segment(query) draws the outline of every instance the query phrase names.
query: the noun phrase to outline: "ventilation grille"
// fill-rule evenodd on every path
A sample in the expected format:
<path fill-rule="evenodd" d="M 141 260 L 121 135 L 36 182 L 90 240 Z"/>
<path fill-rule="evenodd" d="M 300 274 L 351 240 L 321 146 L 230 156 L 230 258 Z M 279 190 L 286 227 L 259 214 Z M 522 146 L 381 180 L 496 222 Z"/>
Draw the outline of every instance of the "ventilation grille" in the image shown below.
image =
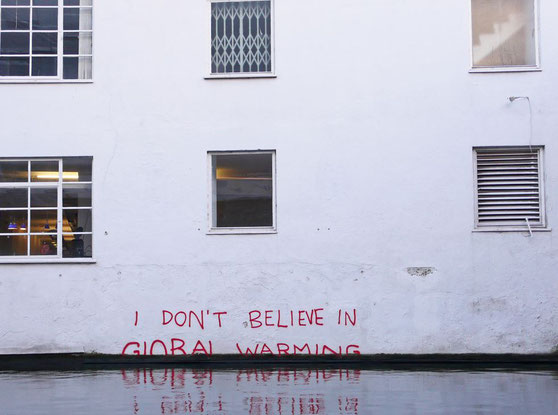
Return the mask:
<path fill-rule="evenodd" d="M 540 168 L 540 148 L 531 148 L 491 149 L 476 149 L 477 212 L 477 226 L 527 226 L 527 219 L 530 226 L 543 226 L 542 215 Z"/>

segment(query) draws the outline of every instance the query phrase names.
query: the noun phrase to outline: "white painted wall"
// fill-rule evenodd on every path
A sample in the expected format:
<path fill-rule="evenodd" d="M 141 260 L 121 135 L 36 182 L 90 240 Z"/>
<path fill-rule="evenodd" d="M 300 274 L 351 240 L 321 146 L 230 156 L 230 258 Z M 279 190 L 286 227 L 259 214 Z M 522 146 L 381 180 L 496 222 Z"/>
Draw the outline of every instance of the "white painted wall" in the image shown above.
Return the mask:
<path fill-rule="evenodd" d="M 0 85 L 1 156 L 66 156 L 89 155 L 94 156 L 94 264 L 0 265 L 0 353 L 88 352 L 119 353 L 126 342 L 181 338 L 188 343 L 212 340 L 214 353 L 236 353 L 235 343 L 359 344 L 361 353 L 549 352 L 558 346 L 558 251 L 555 233 L 473 233 L 473 145 L 527 145 L 529 138 L 529 113 L 526 101 L 508 102 L 509 95 L 529 96 L 533 106 L 533 144 L 545 145 L 547 214 L 550 227 L 558 227 L 558 105 L 557 1 L 540 0 L 541 51 L 542 73 L 470 74 L 470 14 L 468 1 L 348 0 L 340 2 L 317 0 L 276 0 L 276 79 L 205 80 L 208 18 L 206 0 L 162 0 L 155 5 L 147 0 L 95 1 L 95 83 L 78 85 Z M 274 235 L 207 235 L 207 150 L 261 149 L 277 150 L 278 233 Z M 295 310 L 325 307 L 326 325 L 318 328 L 252 329 L 243 326 L 251 309 Z M 160 325 L 162 309 L 228 311 L 223 328 L 210 327 L 204 331 Z M 357 327 L 337 327 L 336 314 L 338 308 L 357 308 Z M 406 267 L 435 267 L 437 272 L 424 278 L 408 275 Z M 141 315 L 135 328 L 134 311 Z"/>

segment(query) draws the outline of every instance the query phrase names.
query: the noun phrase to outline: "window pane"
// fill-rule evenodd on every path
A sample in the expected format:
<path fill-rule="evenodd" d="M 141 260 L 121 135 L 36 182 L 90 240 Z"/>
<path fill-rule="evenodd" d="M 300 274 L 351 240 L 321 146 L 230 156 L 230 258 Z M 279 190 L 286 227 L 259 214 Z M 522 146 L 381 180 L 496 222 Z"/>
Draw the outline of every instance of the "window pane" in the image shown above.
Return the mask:
<path fill-rule="evenodd" d="M 92 181 L 92 157 L 73 157 L 63 159 L 63 170 L 64 168 L 63 181 L 66 182 L 88 182 Z"/>
<path fill-rule="evenodd" d="M 30 5 L 30 0 L 1 0 L 1 4 L 2 6 L 6 5 L 21 6 Z"/>
<path fill-rule="evenodd" d="M 33 0 L 33 5 L 36 6 L 57 6 L 58 4 L 58 0 Z"/>
<path fill-rule="evenodd" d="M 0 236 L 0 256 L 18 256 L 27 255 L 27 236 Z"/>
<path fill-rule="evenodd" d="M 63 189 L 63 207 L 91 207 L 91 185 L 71 185 L 73 186 L 66 185 Z"/>
<path fill-rule="evenodd" d="M 92 258 L 92 235 L 65 234 L 63 237 L 63 258 L 72 258 L 81 257 Z"/>
<path fill-rule="evenodd" d="M 27 188 L 0 188 L 0 208 L 4 208 L 15 207 L 22 208 L 27 207 L 28 201 L 28 193 Z"/>
<path fill-rule="evenodd" d="M 473 64 L 478 67 L 536 65 L 535 22 L 534 0 L 472 0 L 473 32 Z"/>
<path fill-rule="evenodd" d="M 2 161 L 0 164 L 0 182 L 28 182 L 28 161 Z"/>
<path fill-rule="evenodd" d="M 57 188 L 31 188 L 31 207 L 57 207 Z"/>
<path fill-rule="evenodd" d="M 51 57 L 33 57 L 32 60 L 32 76 L 57 76 L 57 58 L 55 57 L 49 58 Z"/>
<path fill-rule="evenodd" d="M 58 8 L 33 8 L 33 13 L 32 17 L 33 23 L 33 30 L 58 30 Z"/>
<path fill-rule="evenodd" d="M 92 0 L 64 0 L 64 5 L 67 6 L 91 6 L 92 4 Z"/>
<path fill-rule="evenodd" d="M 32 235 L 30 242 L 30 255 L 57 255 L 57 235 Z"/>
<path fill-rule="evenodd" d="M 63 214 L 63 232 L 71 232 L 69 233 L 78 232 L 92 232 L 92 218 L 91 209 L 64 209 Z"/>
<path fill-rule="evenodd" d="M 57 214 L 57 210 L 31 210 L 31 233 L 43 233 L 56 232 Z"/>
<path fill-rule="evenodd" d="M 29 54 L 29 33 L 8 32 L 4 32 L 0 34 L 0 54 Z"/>
<path fill-rule="evenodd" d="M 0 76 L 29 76 L 29 58 L 18 58 L 4 57 L 0 57 Z"/>
<path fill-rule="evenodd" d="M 28 214 L 27 210 L 10 210 L 6 211 L 0 211 L 0 233 L 27 233 L 27 220 Z"/>
<path fill-rule="evenodd" d="M 32 42 L 33 43 L 32 52 L 35 54 L 57 54 L 57 38 L 58 34 L 54 32 L 49 32 L 47 33 L 33 33 L 33 37 Z"/>
<path fill-rule="evenodd" d="M 64 35 L 64 55 L 85 55 L 92 54 L 92 32 L 66 32 Z"/>
<path fill-rule="evenodd" d="M 64 30 L 92 30 L 92 8 L 64 8 Z"/>
<path fill-rule="evenodd" d="M 272 196 L 273 192 L 272 183 L 272 154 L 248 154 L 244 155 L 214 155 L 214 171 L 216 187 L 215 191 L 216 203 L 216 227 L 244 227 L 273 226 L 273 219 Z"/>
<path fill-rule="evenodd" d="M 64 79 L 92 79 L 92 59 L 89 57 L 73 57 L 71 58 L 64 58 Z"/>
<path fill-rule="evenodd" d="M 29 30 L 29 24 L 30 12 L 29 8 L 3 8 L 1 11 L 1 17 L 0 28 L 3 30 Z"/>
<path fill-rule="evenodd" d="M 31 182 L 55 182 L 59 181 L 59 170 L 58 161 L 42 161 L 38 162 L 32 161 L 31 164 Z"/>

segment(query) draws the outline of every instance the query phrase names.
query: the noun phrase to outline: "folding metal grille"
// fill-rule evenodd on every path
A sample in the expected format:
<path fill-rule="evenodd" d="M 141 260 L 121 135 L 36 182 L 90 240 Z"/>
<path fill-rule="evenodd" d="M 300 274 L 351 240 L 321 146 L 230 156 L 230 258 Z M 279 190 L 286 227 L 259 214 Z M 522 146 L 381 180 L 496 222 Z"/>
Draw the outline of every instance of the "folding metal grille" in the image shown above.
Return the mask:
<path fill-rule="evenodd" d="M 272 72 L 271 45 L 271 1 L 267 1 L 217 2 L 212 3 L 212 73 L 241 73 Z"/>
<path fill-rule="evenodd" d="M 527 220 L 530 226 L 543 226 L 543 221 L 540 158 L 541 152 L 540 148 L 519 147 L 506 149 L 476 149 L 477 215 L 477 226 L 527 226 Z"/>

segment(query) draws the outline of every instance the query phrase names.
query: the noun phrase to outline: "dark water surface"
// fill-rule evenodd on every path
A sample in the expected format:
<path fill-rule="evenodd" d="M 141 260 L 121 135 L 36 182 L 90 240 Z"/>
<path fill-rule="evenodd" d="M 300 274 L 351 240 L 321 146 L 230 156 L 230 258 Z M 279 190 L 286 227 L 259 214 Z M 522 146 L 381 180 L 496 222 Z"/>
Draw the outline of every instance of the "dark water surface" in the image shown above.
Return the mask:
<path fill-rule="evenodd" d="M 0 372 L 0 415 L 69 414 L 253 414 L 466 414 L 558 414 L 558 372 L 547 371 L 525 372 L 495 371 L 470 372 L 460 371 L 376 371 L 344 369 L 319 369 L 271 370 L 253 369 L 228 371 L 195 369 L 132 369 L 123 370 L 71 372 Z"/>

